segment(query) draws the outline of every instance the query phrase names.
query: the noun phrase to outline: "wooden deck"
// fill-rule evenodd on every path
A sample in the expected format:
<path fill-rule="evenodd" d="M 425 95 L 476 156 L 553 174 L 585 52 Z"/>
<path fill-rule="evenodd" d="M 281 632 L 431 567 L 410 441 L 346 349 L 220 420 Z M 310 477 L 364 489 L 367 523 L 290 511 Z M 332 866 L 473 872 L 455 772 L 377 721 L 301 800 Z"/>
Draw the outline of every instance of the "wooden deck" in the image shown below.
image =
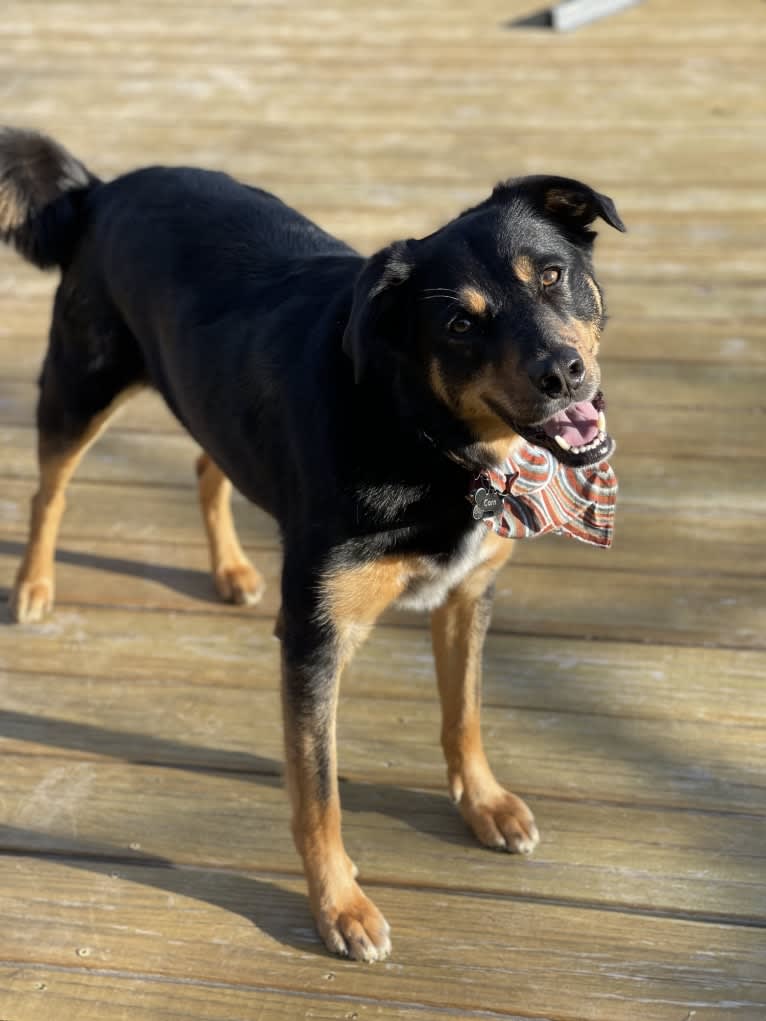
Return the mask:
<path fill-rule="evenodd" d="M 486 738 L 497 772 L 535 808 L 543 843 L 529 861 L 483 851 L 468 837 L 445 796 L 429 643 L 422 618 L 390 617 L 361 653 L 345 683 L 340 746 L 346 841 L 395 934 L 393 960 L 367 968 L 327 957 L 313 933 L 282 787 L 276 644 L 271 636 L 279 558 L 272 524 L 240 501 L 242 535 L 271 584 L 264 604 L 251 613 L 215 602 L 192 482 L 194 449 L 156 400 L 141 397 L 90 454 L 73 485 L 59 553 L 58 608 L 42 626 L 0 626 L 0 1017 L 5 1021 L 270 1021 L 280 1019 L 548 1019 L 554 1021 L 762 1021 L 766 1015 L 766 538 L 764 278 L 766 115 L 766 10 L 759 0 L 647 3 L 567 37 L 505 26 L 536 3 L 442 0 L 386 5 L 340 0 L 220 4 L 166 0 L 6 0 L 0 33 L 1 119 L 51 131 L 104 176 L 149 162 L 187 162 L 223 168 L 275 190 L 366 252 L 395 237 L 423 234 L 511 174 L 547 170 L 582 177 L 614 197 L 631 233 L 601 232 L 598 262 L 613 313 L 603 359 L 622 490 L 616 547 L 607 554 L 553 539 L 524 545 L 502 581 L 486 659 Z M 0 252 L 0 588 L 5 596 L 21 553 L 34 477 L 34 387 L 55 282 Z"/>

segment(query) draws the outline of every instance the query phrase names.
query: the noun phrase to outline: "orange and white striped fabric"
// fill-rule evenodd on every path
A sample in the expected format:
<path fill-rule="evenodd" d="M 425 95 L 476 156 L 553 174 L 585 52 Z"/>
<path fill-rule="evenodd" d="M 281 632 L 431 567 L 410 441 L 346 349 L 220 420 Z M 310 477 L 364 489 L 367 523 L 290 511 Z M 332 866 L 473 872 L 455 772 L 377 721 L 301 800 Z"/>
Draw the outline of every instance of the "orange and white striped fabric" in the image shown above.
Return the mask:
<path fill-rule="evenodd" d="M 615 474 L 606 460 L 580 469 L 564 465 L 545 449 L 524 442 L 512 449 L 505 463 L 496 470 L 487 471 L 475 480 L 469 498 L 474 504 L 474 515 L 501 536 L 514 539 L 533 538 L 546 533 L 563 534 L 596 546 L 608 547 L 612 542 L 618 485 Z"/>

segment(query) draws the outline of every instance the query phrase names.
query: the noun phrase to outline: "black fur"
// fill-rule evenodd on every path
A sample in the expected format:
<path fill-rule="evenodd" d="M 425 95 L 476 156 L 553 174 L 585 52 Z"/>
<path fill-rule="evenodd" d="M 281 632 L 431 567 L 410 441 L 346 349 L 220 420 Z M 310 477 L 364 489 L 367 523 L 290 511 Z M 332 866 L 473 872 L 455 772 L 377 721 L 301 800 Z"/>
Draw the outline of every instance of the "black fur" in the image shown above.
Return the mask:
<path fill-rule="evenodd" d="M 14 245 L 20 254 L 40 268 L 67 265 L 73 246 L 79 234 L 81 205 L 84 194 L 98 181 L 84 166 L 54 141 L 36 132 L 0 127 L 0 239 Z"/>
<path fill-rule="evenodd" d="M 534 386 L 534 366 L 572 345 L 573 323 L 603 324 L 603 307 L 592 277 L 590 224 L 598 217 L 623 230 L 612 202 L 581 183 L 560 178 L 520 178 L 498 186 L 489 198 L 422 240 L 399 241 L 366 259 L 273 196 L 217 173 L 187 168 L 150 167 L 103 184 L 56 144 L 38 135 L 0 132 L 0 206 L 8 211 L 1 234 L 39 267 L 57 263 L 62 269 L 42 382 L 38 421 L 45 441 L 67 443 L 128 386 L 145 380 L 160 391 L 175 415 L 245 496 L 277 518 L 285 549 L 280 626 L 285 666 L 285 705 L 290 721 L 316 735 L 315 761 L 306 763 L 321 802 L 333 791 L 327 717 L 340 656 L 337 633 L 323 603 L 322 578 L 384 556 L 415 555 L 448 580 L 416 588 L 412 602 L 429 609 L 445 598 L 458 563 L 476 561 L 484 526 L 474 521 L 466 496 L 472 473 L 497 463 L 498 446 L 576 400 L 591 399 L 600 384 L 595 357 L 582 382 L 553 397 Z M 538 273 L 551 264 L 562 269 L 560 284 L 544 289 Z M 532 280 L 519 280 L 513 264 L 522 256 L 534 270 Z M 467 309 L 463 289 L 477 291 L 487 307 Z M 468 320 L 469 331 L 457 333 L 455 322 Z"/>

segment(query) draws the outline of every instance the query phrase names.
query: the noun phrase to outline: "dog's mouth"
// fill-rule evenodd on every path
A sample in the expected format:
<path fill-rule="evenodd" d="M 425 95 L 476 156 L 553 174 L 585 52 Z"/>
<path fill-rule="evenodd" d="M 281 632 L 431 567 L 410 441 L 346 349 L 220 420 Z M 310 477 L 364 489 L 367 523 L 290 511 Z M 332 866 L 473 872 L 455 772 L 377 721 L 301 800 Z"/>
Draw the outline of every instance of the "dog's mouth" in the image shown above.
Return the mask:
<path fill-rule="evenodd" d="M 611 455 L 616 447 L 614 439 L 606 432 L 606 402 L 603 394 L 600 390 L 591 400 L 573 403 L 546 420 L 527 427 L 516 426 L 516 431 L 527 440 L 550 451 L 564 464 L 576 467 L 590 465 Z"/>

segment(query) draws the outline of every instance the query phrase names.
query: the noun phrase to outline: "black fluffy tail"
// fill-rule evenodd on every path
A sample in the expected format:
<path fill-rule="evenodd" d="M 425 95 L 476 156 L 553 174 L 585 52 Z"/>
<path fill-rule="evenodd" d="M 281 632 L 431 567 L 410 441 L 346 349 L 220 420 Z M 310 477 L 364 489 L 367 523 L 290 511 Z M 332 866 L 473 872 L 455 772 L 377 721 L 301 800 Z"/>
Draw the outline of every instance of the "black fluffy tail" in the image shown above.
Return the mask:
<path fill-rule="evenodd" d="M 14 246 L 20 254 L 40 268 L 67 265 L 82 228 L 82 207 L 85 194 L 99 181 L 86 168 L 55 141 L 37 132 L 0 126 L 0 239 Z"/>

